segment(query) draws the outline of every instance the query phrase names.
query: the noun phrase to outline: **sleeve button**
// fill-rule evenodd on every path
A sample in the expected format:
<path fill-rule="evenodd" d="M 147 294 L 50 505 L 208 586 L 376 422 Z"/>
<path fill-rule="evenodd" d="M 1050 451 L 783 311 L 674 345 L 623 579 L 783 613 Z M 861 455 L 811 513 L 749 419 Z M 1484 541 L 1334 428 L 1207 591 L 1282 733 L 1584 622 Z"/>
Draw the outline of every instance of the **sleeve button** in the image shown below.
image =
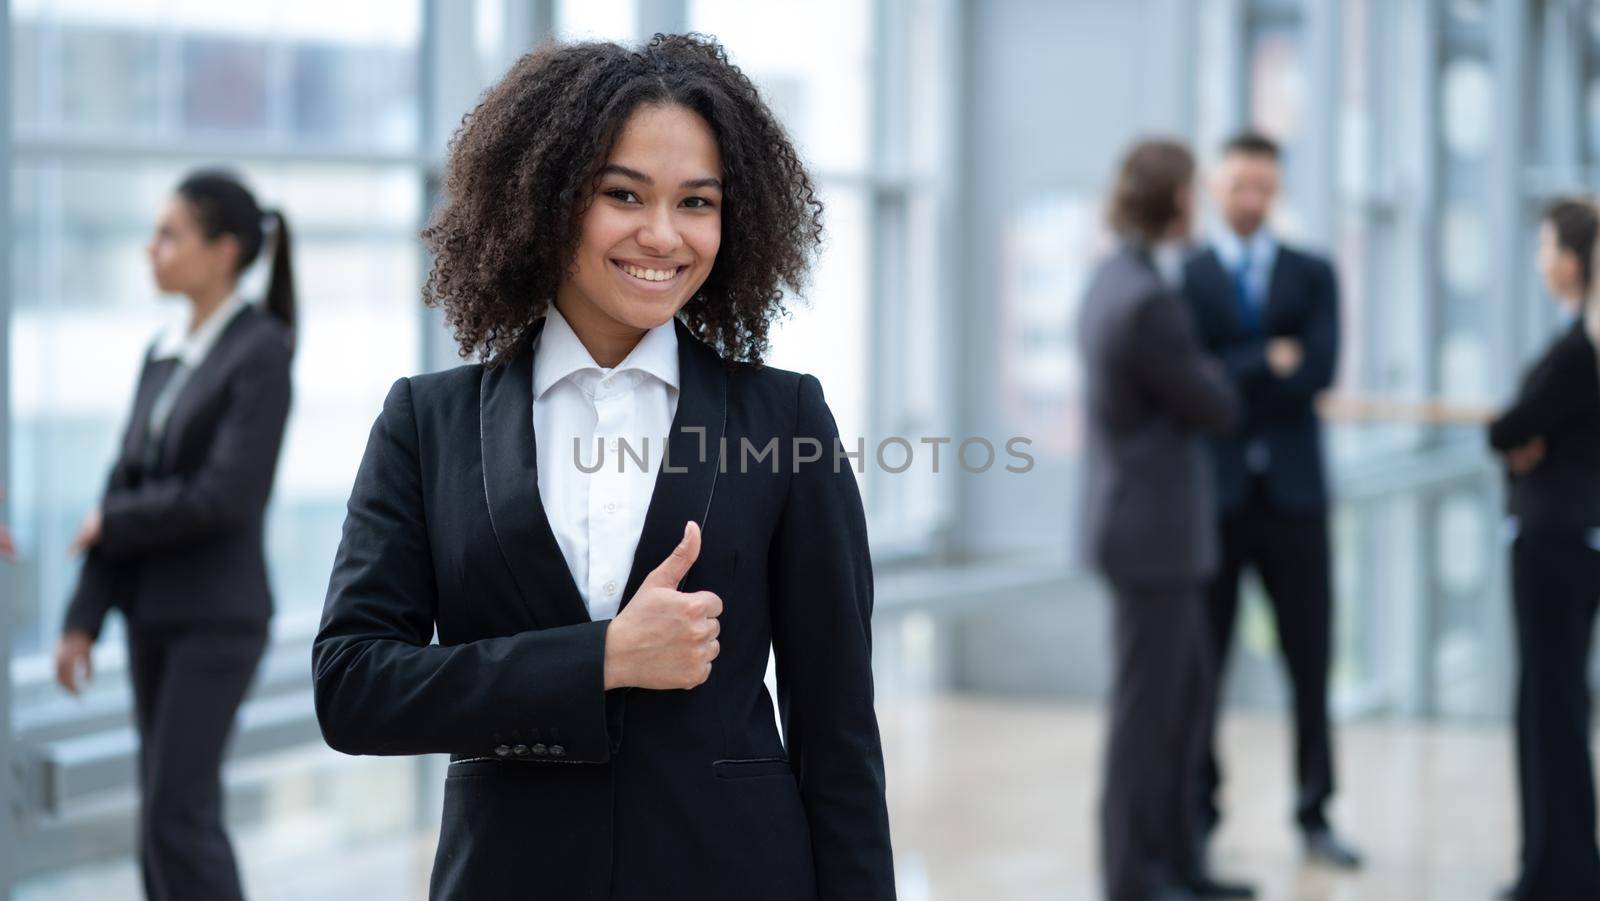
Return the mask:
<path fill-rule="evenodd" d="M 531 749 L 533 754 L 536 756 L 546 756 L 548 750 L 544 744 L 540 743 L 534 745 Z"/>
<path fill-rule="evenodd" d="M 501 744 L 494 749 L 495 754 L 500 757 L 508 757 L 512 752 L 511 748 L 507 745 Z"/>
<path fill-rule="evenodd" d="M 517 757 L 524 757 L 528 756 L 529 750 L 528 746 L 521 744 L 517 744 L 513 750 Z"/>
<path fill-rule="evenodd" d="M 560 757 L 564 757 L 566 753 L 565 747 L 559 744 L 550 746 L 549 751 L 550 756 L 559 758 Z"/>

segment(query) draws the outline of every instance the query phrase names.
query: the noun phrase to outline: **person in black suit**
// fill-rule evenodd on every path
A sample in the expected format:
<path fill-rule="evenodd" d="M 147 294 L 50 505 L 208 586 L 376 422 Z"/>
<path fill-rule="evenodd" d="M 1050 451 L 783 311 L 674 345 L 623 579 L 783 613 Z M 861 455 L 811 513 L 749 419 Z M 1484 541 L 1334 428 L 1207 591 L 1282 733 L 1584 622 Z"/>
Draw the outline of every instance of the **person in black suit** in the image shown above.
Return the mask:
<path fill-rule="evenodd" d="M 1096 269 L 1080 310 L 1077 330 L 1087 378 L 1087 454 L 1081 528 L 1083 558 L 1109 582 L 1114 598 L 1115 669 L 1100 815 L 1104 891 L 1112 901 L 1250 896 L 1250 887 L 1220 883 L 1206 876 L 1186 811 L 1203 739 L 1200 711 L 1215 669 L 1208 652 L 1200 588 L 1216 567 L 1209 481 L 1199 435 L 1229 427 L 1237 412 L 1237 400 L 1221 366 L 1205 354 L 1176 290 L 1191 218 L 1194 159 L 1181 144 L 1154 139 L 1135 145 L 1124 158 L 1112 195 L 1109 220 L 1122 239 L 1121 248 Z"/>
<path fill-rule="evenodd" d="M 1600 601 L 1600 375 L 1594 338 L 1586 327 L 1585 299 L 1593 288 L 1597 225 L 1596 209 L 1588 201 L 1560 198 L 1546 209 L 1540 229 L 1538 266 L 1547 290 L 1561 304 L 1565 326 L 1525 376 L 1513 404 L 1488 425 L 1488 442 L 1506 460 L 1508 513 L 1513 534 L 1511 566 L 1519 668 L 1516 707 L 1516 742 L 1521 820 L 1520 878 L 1508 896 L 1521 901 L 1600 898 L 1600 852 L 1596 845 L 1595 785 L 1590 754 L 1591 704 L 1588 675 L 1596 608 Z"/>
<path fill-rule="evenodd" d="M 1210 439 L 1211 458 L 1218 488 L 1216 517 L 1221 540 L 1221 563 L 1206 592 L 1213 652 L 1225 670 L 1238 607 L 1240 578 L 1247 566 L 1256 569 L 1270 599 L 1293 691 L 1297 784 L 1296 817 L 1310 857 L 1342 867 L 1359 867 L 1360 856 L 1332 831 L 1325 808 L 1334 790 L 1334 765 L 1327 709 L 1333 618 L 1328 502 L 1320 425 L 1312 401 L 1333 382 L 1339 347 L 1338 289 L 1334 270 L 1327 261 L 1279 242 L 1265 224 L 1278 189 L 1278 147 L 1264 136 L 1248 131 L 1227 142 L 1213 187 L 1225 228 L 1186 265 L 1185 291 L 1206 347 L 1224 363 L 1244 402 L 1243 414 L 1234 427 Z M 1196 805 L 1202 834 L 1209 834 L 1221 819 L 1217 797 L 1222 777 L 1214 742 L 1222 689 L 1219 678 L 1208 705 L 1207 747 Z"/>
<path fill-rule="evenodd" d="M 783 313 L 783 288 L 797 289 L 820 236 L 820 205 L 794 148 L 755 88 L 709 38 L 657 35 L 645 47 L 551 43 L 521 58 L 470 114 L 452 142 L 443 204 L 423 234 L 435 256 L 424 296 L 444 309 L 464 353 L 483 362 L 396 381 L 376 420 L 354 484 L 313 653 L 316 711 L 327 744 L 348 754 L 450 755 L 430 898 L 481 901 L 543 897 L 582 901 L 893 899 L 895 884 L 871 664 L 872 567 L 860 492 L 817 378 L 760 364 L 770 322 Z M 779 729 L 764 681 L 770 650 L 776 654 Z"/>
<path fill-rule="evenodd" d="M 263 523 L 290 404 L 294 309 L 288 230 L 281 212 L 264 213 L 246 188 L 225 172 L 198 172 L 185 179 L 171 196 L 147 249 L 158 289 L 188 298 L 188 315 L 154 342 L 145 359 L 122 443 L 98 507 L 88 515 L 72 545 L 85 556 L 56 653 L 57 680 L 71 693 L 92 673 L 90 650 L 111 607 L 124 613 L 137 730 L 139 735 L 140 859 L 145 892 L 151 900 L 243 898 L 236 863 L 223 824 L 220 767 L 232 724 L 262 656 L 273 606 L 263 551 Z M 268 222 L 274 230 L 271 279 L 263 304 L 246 304 L 236 292 L 239 275 L 262 251 Z"/>

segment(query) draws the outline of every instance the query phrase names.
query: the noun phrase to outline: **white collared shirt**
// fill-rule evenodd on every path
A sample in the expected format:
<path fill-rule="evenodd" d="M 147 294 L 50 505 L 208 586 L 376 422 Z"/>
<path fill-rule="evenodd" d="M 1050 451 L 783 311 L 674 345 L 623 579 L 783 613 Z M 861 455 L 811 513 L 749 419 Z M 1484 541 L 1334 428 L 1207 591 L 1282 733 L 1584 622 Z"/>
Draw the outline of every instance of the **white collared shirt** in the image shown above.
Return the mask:
<path fill-rule="evenodd" d="M 1250 267 L 1245 275 L 1250 299 L 1259 311 L 1265 304 L 1269 287 L 1269 281 L 1278 251 L 1278 243 L 1266 227 L 1259 228 L 1247 238 L 1242 238 L 1227 227 L 1218 230 L 1211 243 L 1226 272 L 1232 277 L 1248 250 Z"/>
<path fill-rule="evenodd" d="M 1190 251 L 1186 242 L 1175 240 L 1164 240 L 1154 243 L 1150 248 L 1151 261 L 1164 286 L 1173 291 L 1181 291 L 1183 284 L 1183 274 L 1185 259 Z"/>
<path fill-rule="evenodd" d="M 157 360 L 177 358 L 186 366 L 192 369 L 201 363 L 231 319 L 248 304 L 235 292 L 226 298 L 196 330 L 189 332 L 190 309 L 185 306 L 180 317 L 176 317 L 156 339 L 152 359 Z"/>
<path fill-rule="evenodd" d="M 151 362 L 174 359 L 178 364 L 152 403 L 149 413 L 144 463 L 152 469 L 158 461 L 166 424 L 176 400 L 193 371 L 203 362 L 226 327 L 248 304 L 236 292 L 231 294 L 193 331 L 189 331 L 190 309 L 186 304 L 182 311 L 154 341 L 151 356 Z"/>
<path fill-rule="evenodd" d="M 624 360 L 611 370 L 599 366 L 553 303 L 534 348 L 533 402 L 538 488 L 548 520 L 592 620 L 612 619 L 619 609 L 677 407 L 680 387 L 677 337 L 673 318 L 647 332 Z"/>

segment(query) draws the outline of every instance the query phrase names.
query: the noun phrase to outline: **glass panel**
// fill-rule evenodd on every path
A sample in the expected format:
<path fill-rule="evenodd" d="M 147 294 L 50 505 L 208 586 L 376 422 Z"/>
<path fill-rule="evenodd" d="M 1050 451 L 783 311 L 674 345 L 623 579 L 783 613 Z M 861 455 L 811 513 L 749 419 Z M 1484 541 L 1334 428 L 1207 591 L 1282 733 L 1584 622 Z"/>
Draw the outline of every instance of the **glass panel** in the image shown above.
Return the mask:
<path fill-rule="evenodd" d="M 1490 148 L 1493 128 L 1493 83 L 1488 64 L 1480 59 L 1464 57 L 1449 62 L 1444 69 L 1441 94 L 1444 145 L 1448 152 L 1462 159 L 1475 160 L 1483 158 Z"/>
<path fill-rule="evenodd" d="M 775 323 L 771 335 L 770 365 L 818 375 L 847 450 L 855 450 L 857 439 L 865 439 L 869 456 L 875 439 L 868 431 L 866 390 L 869 331 L 868 284 L 868 196 L 861 188 L 824 185 L 820 197 L 825 206 L 825 247 L 814 268 L 812 282 L 801 301 L 789 300 L 792 317 Z M 864 491 L 875 475 L 870 456 L 867 464 L 850 463 L 867 471 L 863 476 Z"/>
<path fill-rule="evenodd" d="M 610 40 L 628 43 L 637 40 L 637 0 L 560 0 L 556 6 L 556 30 L 559 37 L 566 39 Z"/>
<path fill-rule="evenodd" d="M 859 171 L 867 165 L 871 127 L 869 116 L 871 93 L 871 4 L 834 0 L 797 5 L 771 0 L 692 0 L 688 19 L 691 29 L 716 35 L 728 48 L 731 59 L 755 81 L 796 142 L 808 163 L 819 170 Z"/>
<path fill-rule="evenodd" d="M 140 133 L 152 132 L 159 123 L 159 43 L 156 35 L 105 28 L 80 27 L 60 30 L 61 124 L 65 127 L 131 130 Z"/>
<path fill-rule="evenodd" d="M 416 146 L 418 115 L 416 6 L 357 2 L 329 6 L 300 2 L 273 9 L 261 4 L 215 4 L 180 12 L 163 3 L 132 3 L 114 6 L 78 1 L 19 4 L 13 24 L 13 74 L 19 138 L 81 136 L 124 141 L 131 135 L 184 140 L 197 135 L 403 151 Z"/>
<path fill-rule="evenodd" d="M 1283 150 L 1282 164 L 1284 189 L 1275 212 L 1273 224 L 1284 235 L 1293 238 L 1301 232 L 1303 216 L 1297 199 L 1308 195 L 1303 182 L 1306 176 L 1300 162 L 1307 133 L 1307 83 L 1299 32 L 1293 27 L 1268 26 L 1258 29 L 1253 36 L 1250 59 L 1250 122 L 1280 143 Z"/>

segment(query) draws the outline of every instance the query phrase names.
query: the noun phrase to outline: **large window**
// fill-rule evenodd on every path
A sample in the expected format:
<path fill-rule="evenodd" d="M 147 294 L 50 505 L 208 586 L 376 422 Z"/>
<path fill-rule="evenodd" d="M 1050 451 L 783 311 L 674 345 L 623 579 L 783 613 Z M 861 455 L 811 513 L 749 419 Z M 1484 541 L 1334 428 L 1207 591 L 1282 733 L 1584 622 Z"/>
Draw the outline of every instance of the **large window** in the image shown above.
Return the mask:
<path fill-rule="evenodd" d="M 773 329 L 771 364 L 818 374 L 847 448 L 864 447 L 862 482 L 875 546 L 920 549 L 948 511 L 948 460 L 935 476 L 923 437 L 937 436 L 948 423 L 940 373 L 947 281 L 941 277 L 939 221 L 951 159 L 945 138 L 944 47 L 951 14 L 938 0 L 875 4 L 838 0 L 801 5 L 737 0 L 695 0 L 688 4 L 687 29 L 715 35 L 759 88 L 787 129 L 816 183 L 824 206 L 825 245 L 804 300 L 790 302 L 791 316 Z M 915 451 L 907 469 L 903 446 L 885 445 L 881 468 L 875 455 L 880 442 L 903 437 Z"/>
<path fill-rule="evenodd" d="M 301 318 L 293 411 L 269 521 L 272 570 L 283 624 L 316 616 L 337 541 L 344 503 L 370 421 L 391 379 L 418 369 L 418 256 L 414 235 L 421 212 L 417 109 L 418 8 L 374 1 L 339 5 L 340 17 L 301 4 L 282 11 L 247 4 L 192 8 L 196 16 L 175 20 L 170 4 L 32 0 L 14 5 L 12 83 L 17 114 L 12 177 L 14 231 L 11 341 L 13 522 L 24 549 L 22 603 L 11 648 L 23 667 L 51 646 L 78 569 L 66 550 L 77 524 L 96 501 L 128 411 L 140 360 L 152 335 L 187 306 L 182 299 L 157 295 L 143 250 L 160 204 L 188 168 L 222 164 L 241 172 L 264 206 L 284 209 L 294 234 Z M 265 260 L 246 276 L 243 293 L 260 295 Z"/>

